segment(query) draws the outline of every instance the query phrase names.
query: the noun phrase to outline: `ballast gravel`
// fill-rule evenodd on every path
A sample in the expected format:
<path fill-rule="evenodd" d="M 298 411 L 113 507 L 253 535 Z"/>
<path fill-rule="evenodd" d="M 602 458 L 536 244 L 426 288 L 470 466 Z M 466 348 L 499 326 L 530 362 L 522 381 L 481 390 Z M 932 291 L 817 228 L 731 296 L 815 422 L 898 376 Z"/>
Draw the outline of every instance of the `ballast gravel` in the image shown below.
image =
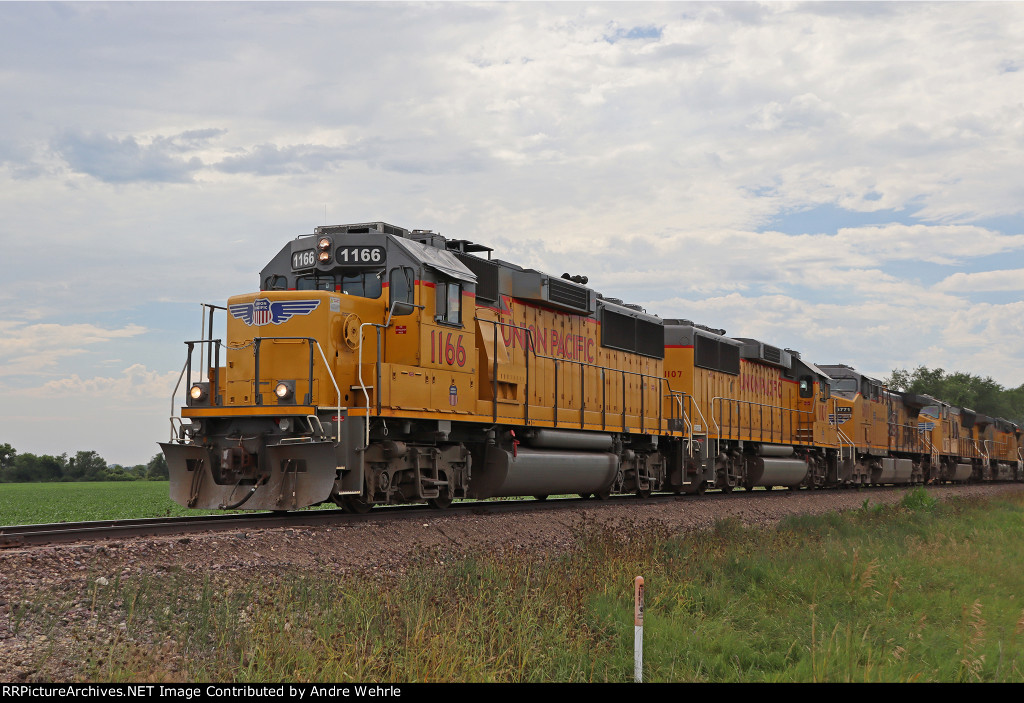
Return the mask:
<path fill-rule="evenodd" d="M 898 503 L 908 491 L 905 487 L 861 490 L 735 492 L 729 496 L 630 498 L 603 502 L 591 500 L 551 509 L 484 515 L 468 510 L 440 511 L 430 518 L 392 520 L 384 517 L 327 526 L 277 528 L 124 539 L 101 542 L 0 550 L 0 682 L 76 681 L 80 675 L 82 642 L 112 643 L 125 628 L 125 622 L 98 618 L 92 607 L 93 594 L 116 579 L 158 579 L 173 569 L 237 583 L 292 571 L 398 575 L 426 555 L 445 560 L 476 551 L 497 552 L 531 550 L 546 557 L 570 549 L 581 529 L 601 525 L 630 530 L 656 526 L 671 533 L 707 529 L 721 519 L 734 518 L 749 526 L 769 526 L 790 515 L 861 509 L 867 500 L 871 505 Z M 1024 492 L 1024 484 L 929 486 L 928 493 L 937 498 L 990 496 Z M 46 605 L 58 601 L 71 605 L 56 615 Z M 171 680 L 182 675 L 171 662 L 168 673 Z"/>

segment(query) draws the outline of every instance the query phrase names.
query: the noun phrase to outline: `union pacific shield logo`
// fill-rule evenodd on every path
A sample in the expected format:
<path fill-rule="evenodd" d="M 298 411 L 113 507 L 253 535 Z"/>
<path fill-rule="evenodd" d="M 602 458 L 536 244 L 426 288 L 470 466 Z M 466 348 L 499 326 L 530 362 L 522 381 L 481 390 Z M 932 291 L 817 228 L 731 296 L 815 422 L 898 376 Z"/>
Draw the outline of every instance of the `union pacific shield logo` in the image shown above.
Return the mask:
<path fill-rule="evenodd" d="M 320 300 L 288 300 L 272 302 L 265 298 L 259 298 L 251 303 L 236 304 L 228 306 L 229 311 L 233 317 L 240 319 L 248 326 L 260 326 L 268 324 L 282 324 L 297 315 L 307 315 L 314 311 L 320 304 Z"/>

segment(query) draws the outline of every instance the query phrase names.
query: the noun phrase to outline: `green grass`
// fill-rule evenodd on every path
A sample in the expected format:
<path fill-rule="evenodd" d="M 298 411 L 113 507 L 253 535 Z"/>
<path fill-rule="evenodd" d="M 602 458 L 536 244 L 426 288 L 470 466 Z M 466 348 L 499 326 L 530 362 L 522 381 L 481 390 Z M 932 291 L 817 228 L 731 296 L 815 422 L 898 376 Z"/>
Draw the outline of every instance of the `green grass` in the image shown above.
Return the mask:
<path fill-rule="evenodd" d="M 197 514 L 170 501 L 168 481 L 132 481 L 128 482 L 79 482 L 0 484 L 0 525 L 8 525 L 156 517 Z"/>
<path fill-rule="evenodd" d="M 60 629 L 68 598 L 89 604 L 95 622 L 126 624 L 113 639 L 80 629 L 82 677 L 90 680 L 337 681 L 632 681 L 632 581 L 639 574 L 646 580 L 645 681 L 1024 681 L 1024 498 L 937 503 L 923 491 L 909 493 L 903 504 L 814 517 L 793 517 L 773 529 L 750 529 L 728 520 L 701 534 L 672 535 L 652 524 L 592 527 L 580 533 L 575 550 L 553 559 L 523 552 L 478 554 L 451 560 L 440 553 L 428 554 L 406 574 L 387 578 L 341 576 L 325 569 L 296 573 L 265 573 L 255 579 L 172 570 L 165 575 L 126 578 L 99 589 L 91 580 L 81 594 L 56 593 L 46 604 L 13 603 L 13 621 L 36 617 Z"/>
<path fill-rule="evenodd" d="M 76 482 L 0 484 L 0 526 L 13 525 L 164 517 L 247 512 L 243 510 L 226 511 L 193 509 L 184 508 L 169 498 L 169 481 L 132 481 L 128 482 Z M 338 507 L 331 502 L 310 509 L 332 509 Z"/>

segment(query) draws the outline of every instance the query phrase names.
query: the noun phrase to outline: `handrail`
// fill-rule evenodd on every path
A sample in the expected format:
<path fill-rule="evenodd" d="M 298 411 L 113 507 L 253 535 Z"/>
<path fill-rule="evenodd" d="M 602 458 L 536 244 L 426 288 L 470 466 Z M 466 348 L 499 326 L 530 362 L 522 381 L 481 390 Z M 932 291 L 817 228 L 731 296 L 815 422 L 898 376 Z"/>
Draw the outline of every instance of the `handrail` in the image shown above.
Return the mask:
<path fill-rule="evenodd" d="M 500 320 L 493 320 L 475 316 L 473 320 L 495 325 L 495 338 L 498 326 L 523 330 L 526 334 L 526 361 L 527 385 L 529 376 L 530 354 L 535 359 L 549 360 L 555 362 L 555 385 L 556 385 L 553 423 L 557 428 L 558 422 L 557 416 L 558 408 L 557 388 L 558 380 L 558 364 L 563 363 L 578 364 L 581 368 L 581 386 L 585 384 L 584 369 L 588 367 L 602 372 L 602 393 L 606 391 L 606 383 L 604 372 L 609 371 L 620 374 L 623 381 L 623 401 L 622 408 L 623 432 L 626 428 L 625 379 L 626 375 L 639 376 L 641 384 L 640 391 L 641 395 L 640 432 L 643 433 L 647 430 L 643 407 L 645 400 L 645 379 L 656 380 L 660 389 L 666 379 L 659 376 L 609 367 L 589 362 L 551 356 L 537 353 L 532 330 L 527 327 Z M 580 428 L 585 425 L 585 399 L 581 394 Z M 529 395 L 527 387 L 524 391 L 524 412 L 528 417 L 523 421 L 528 422 Z M 496 393 L 494 393 L 494 420 L 497 421 L 497 404 Z M 661 412 L 662 408 L 659 403 L 659 421 L 658 432 L 662 431 Z M 496 338 L 494 344 L 494 366 L 497 366 Z M 607 404 L 602 402 L 602 418 Z M 496 385 L 496 371 L 491 382 Z"/>
<path fill-rule="evenodd" d="M 987 440 L 982 440 L 982 444 L 980 447 L 977 440 L 973 440 L 975 447 L 980 455 L 987 461 L 991 460 L 989 456 L 985 451 L 984 442 Z"/>
<path fill-rule="evenodd" d="M 365 447 L 369 447 L 370 421 L 370 414 L 371 410 L 368 392 L 362 377 L 363 328 L 367 326 L 373 326 L 379 328 L 377 323 L 368 322 L 360 324 L 359 331 L 359 341 L 357 357 L 357 376 L 360 386 L 366 399 Z M 379 383 L 375 391 L 378 398 L 380 397 Z M 379 338 L 380 334 L 379 329 L 377 329 L 378 348 L 379 346 Z M 380 362 L 379 353 L 376 363 L 379 367 Z"/>
<path fill-rule="evenodd" d="M 377 416 L 381 415 L 381 367 L 382 361 L 381 338 L 381 330 L 388 328 L 393 320 L 396 308 L 401 305 L 407 305 L 414 309 L 424 309 L 423 305 L 416 304 L 395 300 L 391 304 L 386 320 L 384 324 L 368 322 L 359 324 L 359 340 L 357 362 L 357 373 L 360 386 L 366 400 L 366 418 L 365 445 L 369 448 L 371 410 L 368 392 L 362 377 L 363 327 L 371 326 L 376 327 L 377 357 L 375 364 L 376 376 L 376 387 L 375 391 L 377 402 Z M 339 438 L 340 436 L 340 421 L 339 423 Z M 340 390 L 339 392 L 339 406 L 340 404 Z"/>
<path fill-rule="evenodd" d="M 934 446 L 934 444 L 928 437 L 925 430 L 919 430 L 921 438 L 926 446 L 929 450 L 929 454 L 937 459 L 940 455 L 938 448 Z"/>
<path fill-rule="evenodd" d="M 699 418 L 700 416 L 702 427 L 708 428 L 707 422 L 703 414 L 699 404 L 695 402 L 693 395 L 683 393 L 685 396 L 690 399 L 690 407 L 695 410 Z"/>
<path fill-rule="evenodd" d="M 171 428 L 171 432 L 169 442 L 172 442 L 176 440 L 175 433 L 174 422 L 176 418 L 181 424 L 181 418 L 174 414 L 175 410 L 175 398 L 189 364 L 187 359 L 180 373 L 175 387 L 172 392 L 171 403 L 171 415 L 169 419 Z"/>
<path fill-rule="evenodd" d="M 688 441 L 688 451 L 691 458 L 694 454 L 694 450 L 693 435 L 694 437 L 693 425 L 688 416 L 685 410 L 686 404 L 692 409 L 701 420 L 701 427 L 704 428 L 702 434 L 706 436 L 709 429 L 710 429 L 699 405 L 693 396 L 682 391 L 674 392 L 672 393 L 680 393 L 682 397 L 683 412 L 685 424 L 689 431 Z M 720 437 L 714 441 L 720 441 Z"/>
<path fill-rule="evenodd" d="M 320 353 L 326 369 L 336 391 L 337 404 L 336 407 L 336 421 L 337 425 L 334 445 L 339 445 L 341 438 L 340 428 L 341 426 L 341 407 L 340 403 L 341 399 L 340 389 L 338 385 L 322 348 L 317 340 L 315 343 Z M 312 423 L 310 425 L 312 431 Z"/>
<path fill-rule="evenodd" d="M 721 416 L 725 400 L 738 405 L 744 404 L 751 407 L 759 407 L 777 410 L 790 415 L 790 429 L 793 429 L 792 415 L 796 414 L 799 422 L 799 415 L 809 415 L 813 421 L 813 412 L 788 408 L 738 399 L 715 396 L 711 400 L 712 418 L 715 423 L 718 437 L 722 438 L 721 426 L 715 416 L 715 403 L 719 400 L 719 416 Z M 785 424 L 784 415 L 780 415 L 781 426 L 779 430 L 780 440 L 784 440 L 782 436 L 785 430 Z M 775 430 L 771 429 L 770 441 L 774 441 Z M 752 441 L 753 429 L 751 417 L 750 432 Z M 737 428 L 737 439 L 738 437 L 742 428 Z M 763 427 L 761 431 L 762 437 L 759 441 L 763 441 Z M 732 433 L 730 428 L 730 439 Z"/>
<path fill-rule="evenodd" d="M 497 390 L 498 376 L 497 342 L 498 336 L 498 327 L 510 327 L 526 332 L 527 343 L 524 349 L 525 357 L 526 380 L 523 394 L 524 416 L 523 423 L 529 425 L 529 354 L 533 345 L 531 332 L 527 327 L 504 321 L 500 319 L 493 320 L 474 316 L 474 321 L 493 324 L 492 355 L 493 355 L 491 372 L 492 398 L 492 420 L 496 425 L 498 400 Z"/>
<path fill-rule="evenodd" d="M 314 345 L 320 353 L 329 377 L 336 391 L 337 404 L 336 408 L 337 427 L 336 431 L 335 444 L 340 443 L 341 411 L 341 397 L 340 390 L 322 347 L 316 339 L 311 337 L 260 337 L 253 339 L 254 345 L 254 353 L 257 359 L 257 370 L 258 366 L 259 343 L 265 341 L 295 341 L 304 340 L 310 344 L 309 377 L 308 391 L 305 404 L 312 405 L 313 373 L 313 358 L 312 349 Z M 258 392 L 259 374 L 255 373 L 254 378 Z M 258 404 L 262 404 L 262 394 L 257 392 Z M 312 423 L 309 430 L 313 431 Z"/>
<path fill-rule="evenodd" d="M 841 460 L 845 458 L 842 448 L 844 442 L 851 447 L 851 458 L 856 459 L 856 445 L 845 433 L 841 428 L 836 425 L 837 434 L 840 441 L 840 458 Z"/>
<path fill-rule="evenodd" d="M 341 399 L 340 389 L 322 347 L 316 339 L 311 337 L 254 337 L 251 343 L 254 351 L 255 362 L 254 373 L 254 404 L 262 407 L 262 394 L 259 390 L 259 350 L 263 341 L 306 341 L 309 345 L 309 363 L 308 390 L 305 400 L 306 405 L 312 405 L 314 358 L 313 347 L 319 351 L 329 377 L 336 391 L 337 430 L 334 444 L 340 443 Z M 195 343 L 215 345 L 216 355 L 215 365 L 213 369 L 214 378 L 210 396 L 211 402 L 210 407 L 221 407 L 219 389 L 219 356 L 222 340 L 202 339 L 185 342 L 189 349 L 186 362 L 172 396 L 172 413 L 174 405 L 174 398 L 180 385 L 181 377 L 188 373 L 188 384 L 191 385 L 191 361 Z M 236 348 L 228 346 L 228 351 L 244 349 L 249 344 Z M 314 431 L 311 423 L 310 432 Z M 209 378 L 209 368 L 206 376 Z"/>
<path fill-rule="evenodd" d="M 835 428 L 839 442 L 839 459 L 844 461 L 845 455 L 843 448 L 844 443 L 851 447 L 851 458 L 856 459 L 856 445 L 841 428 L 838 419 L 838 409 L 835 397 L 831 397 L 831 412 L 829 424 Z"/>

